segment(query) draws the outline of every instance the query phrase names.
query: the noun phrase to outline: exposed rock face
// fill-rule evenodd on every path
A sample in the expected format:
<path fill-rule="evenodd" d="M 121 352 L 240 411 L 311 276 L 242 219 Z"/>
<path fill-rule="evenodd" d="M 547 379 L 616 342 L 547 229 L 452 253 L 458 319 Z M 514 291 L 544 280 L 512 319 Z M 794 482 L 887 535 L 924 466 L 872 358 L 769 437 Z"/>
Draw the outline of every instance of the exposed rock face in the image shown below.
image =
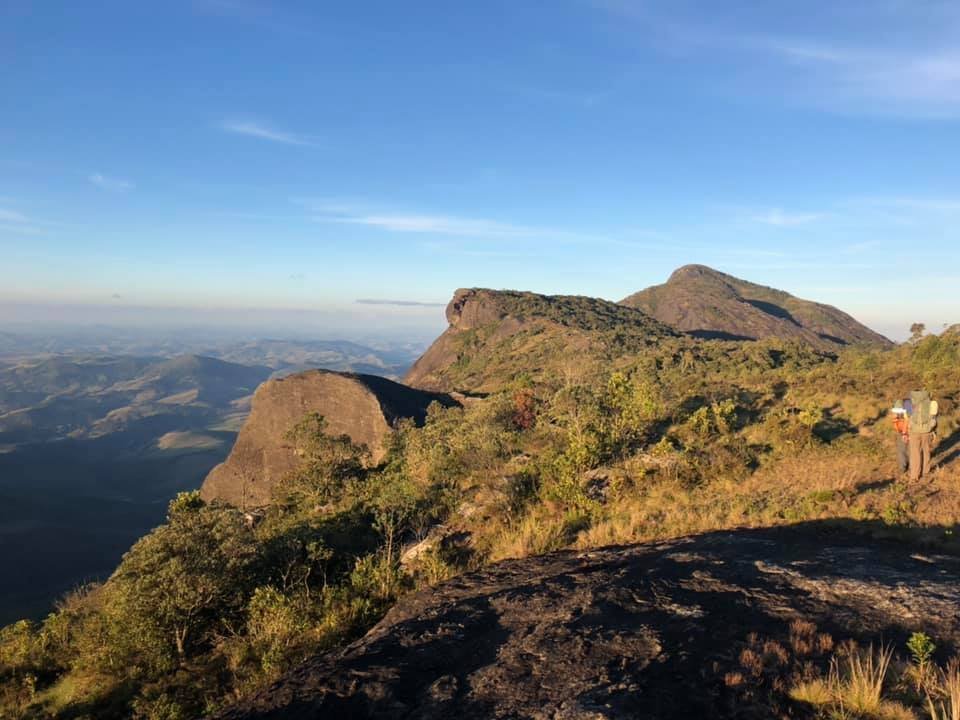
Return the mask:
<path fill-rule="evenodd" d="M 512 370 L 529 370 L 531 366 L 554 364 L 576 352 L 601 346 L 600 335 L 620 333 L 634 342 L 655 342 L 659 339 L 676 335 L 675 331 L 638 310 L 599 299 L 576 296 L 548 296 L 529 292 L 476 289 L 458 289 L 445 311 L 450 326 L 415 363 L 404 379 L 406 384 L 428 390 L 486 391 L 513 376 Z M 497 362 L 506 358 L 522 359 L 530 354 L 525 368 Z M 524 344 L 523 339 L 534 337 L 531 343 Z"/>
<path fill-rule="evenodd" d="M 498 305 L 494 292 L 480 289 L 458 289 L 448 304 L 445 313 L 447 319 L 451 326 L 463 330 L 473 329 L 500 320 L 506 316 L 506 311 Z"/>
<path fill-rule="evenodd" d="M 207 500 L 218 499 L 246 507 L 269 504 L 273 486 L 296 467 L 297 459 L 284 438 L 287 432 L 309 412 L 318 412 L 326 418 L 328 431 L 331 435 L 347 434 L 355 443 L 365 444 L 370 450 L 373 464 L 380 463 L 385 452 L 384 442 L 397 420 L 408 417 L 421 424 L 431 402 L 438 401 L 445 405 L 455 404 L 448 396 L 419 391 L 380 377 L 315 370 L 265 382 L 256 391 L 250 413 L 227 460 L 213 469 L 204 481 L 200 494 Z"/>
<path fill-rule="evenodd" d="M 625 298 L 621 304 L 640 309 L 667 324 L 697 337 L 729 339 L 754 339 L 777 337 L 803 340 L 821 349 L 835 349 L 846 344 L 892 345 L 889 340 L 859 323 L 853 318 L 834 307 L 796 298 L 785 292 L 744 281 L 701 265 L 688 265 L 675 271 L 666 284 L 652 287 Z"/>
<path fill-rule="evenodd" d="M 567 552 L 501 563 L 421 592 L 401 601 L 368 635 L 342 651 L 310 660 L 267 690 L 221 716 L 223 720 L 343 718 L 695 718 L 772 717 L 772 712 L 745 707 L 724 677 L 736 665 L 750 633 L 787 642 L 790 621 L 804 619 L 837 638 L 901 643 L 911 631 L 926 630 L 948 653 L 960 638 L 958 558 L 920 555 L 898 543 L 872 541 L 851 530 L 813 523 L 785 528 L 720 532 L 667 542 L 584 552 Z"/>
<path fill-rule="evenodd" d="M 435 390 L 446 388 L 442 378 L 443 371 L 458 360 L 462 351 L 462 344 L 460 340 L 465 332 L 493 323 L 497 323 L 508 317 L 507 313 L 497 306 L 494 291 L 479 289 L 458 289 L 447 306 L 445 312 L 449 327 L 414 364 L 404 378 L 404 382 L 412 386 Z M 520 322 L 514 318 L 500 334 L 506 336 L 519 329 Z"/>

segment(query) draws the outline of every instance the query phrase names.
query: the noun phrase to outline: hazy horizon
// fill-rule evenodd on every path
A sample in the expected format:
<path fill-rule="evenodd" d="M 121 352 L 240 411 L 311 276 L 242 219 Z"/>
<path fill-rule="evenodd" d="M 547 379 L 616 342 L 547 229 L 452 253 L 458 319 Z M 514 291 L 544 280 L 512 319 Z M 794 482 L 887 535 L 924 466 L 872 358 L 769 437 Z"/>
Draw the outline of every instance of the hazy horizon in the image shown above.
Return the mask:
<path fill-rule="evenodd" d="M 54 334 L 74 329 L 81 331 L 100 327 L 120 330 L 139 329 L 146 333 L 162 334 L 183 331 L 211 331 L 232 337 L 337 339 L 350 340 L 377 338 L 396 341 L 406 338 L 412 341 L 426 341 L 438 335 L 448 325 L 444 313 L 446 302 L 433 302 L 361 299 L 351 305 L 345 304 L 324 309 L 310 308 L 158 307 L 105 304 L 20 303 L 0 302 L 0 331 Z M 903 307 L 883 307 L 863 306 L 860 312 L 841 302 L 838 307 L 873 329 L 895 341 L 908 339 L 910 325 L 916 322 L 924 323 L 928 331 L 936 333 L 955 322 L 957 318 L 934 307 L 916 316 Z M 807 300 L 822 301 L 816 296 L 800 296 Z M 617 302 L 620 297 L 604 297 Z M 530 288 L 496 288 L 528 290 Z M 889 309 L 890 315 L 880 314 Z"/>

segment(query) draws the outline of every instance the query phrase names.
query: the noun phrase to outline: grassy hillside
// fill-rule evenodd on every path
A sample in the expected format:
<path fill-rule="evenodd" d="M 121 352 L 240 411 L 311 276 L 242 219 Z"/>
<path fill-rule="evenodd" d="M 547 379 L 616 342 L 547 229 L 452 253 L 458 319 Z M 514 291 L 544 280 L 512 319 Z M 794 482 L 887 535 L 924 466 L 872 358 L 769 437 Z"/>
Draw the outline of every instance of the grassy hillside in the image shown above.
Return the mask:
<path fill-rule="evenodd" d="M 167 523 L 136 544 L 107 583 L 70 595 L 44 623 L 12 625 L 0 633 L 0 677 L 4 677 L 3 709 L 11 717 L 65 716 L 163 718 L 198 716 L 263 687 L 307 656 L 347 642 L 375 622 L 401 594 L 502 558 L 674 536 L 718 528 L 774 525 L 833 518 L 861 521 L 872 531 L 926 544 L 944 552 L 955 552 L 960 505 L 960 334 L 950 333 L 891 350 L 852 347 L 834 356 L 779 339 L 742 343 L 692 340 L 646 329 L 619 337 L 616 325 L 590 329 L 523 312 L 527 304 L 498 316 L 475 313 L 476 327 L 452 327 L 454 337 L 475 333 L 476 341 L 434 377 L 483 396 L 460 408 L 433 407 L 423 428 L 401 425 L 381 467 L 363 469 L 363 448 L 325 434 L 323 418 L 306 418 L 287 438 L 303 459 L 261 521 L 251 522 L 235 509 L 183 496 L 171 505 Z M 937 472 L 922 484 L 908 485 L 897 474 L 887 411 L 894 399 L 921 385 L 931 390 L 942 407 Z"/>

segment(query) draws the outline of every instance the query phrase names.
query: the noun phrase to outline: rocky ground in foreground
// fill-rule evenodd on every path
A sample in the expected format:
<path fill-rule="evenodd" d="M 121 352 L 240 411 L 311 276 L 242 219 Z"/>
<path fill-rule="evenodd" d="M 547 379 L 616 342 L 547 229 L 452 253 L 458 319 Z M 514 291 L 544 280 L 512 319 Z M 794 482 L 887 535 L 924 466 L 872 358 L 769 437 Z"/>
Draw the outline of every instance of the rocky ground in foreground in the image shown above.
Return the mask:
<path fill-rule="evenodd" d="M 788 527 L 713 533 L 665 542 L 582 552 L 567 552 L 504 562 L 417 593 L 400 602 L 370 633 L 341 652 L 316 658 L 257 696 L 221 716 L 225 720 L 280 718 L 573 718 L 805 716 L 809 710 L 786 699 L 789 667 L 823 665 L 835 642 L 851 639 L 866 643 L 882 640 L 900 645 L 912 631 L 927 631 L 946 653 L 960 640 L 959 558 L 922 552 L 898 542 L 872 540 L 853 524 L 809 523 Z"/>

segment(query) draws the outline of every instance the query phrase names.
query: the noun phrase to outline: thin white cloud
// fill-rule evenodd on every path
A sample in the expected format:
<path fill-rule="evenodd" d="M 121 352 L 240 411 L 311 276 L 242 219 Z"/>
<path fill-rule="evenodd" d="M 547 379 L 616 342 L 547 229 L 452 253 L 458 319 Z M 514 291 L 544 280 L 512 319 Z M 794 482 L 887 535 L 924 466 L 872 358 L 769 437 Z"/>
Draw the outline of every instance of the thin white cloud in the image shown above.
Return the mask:
<path fill-rule="evenodd" d="M 803 225 L 811 223 L 820 219 L 824 216 L 819 213 L 792 213 L 786 212 L 778 208 L 774 208 L 753 216 L 751 219 L 755 222 L 776 227 L 789 227 Z"/>
<path fill-rule="evenodd" d="M 667 57 L 715 56 L 717 73 L 729 71 L 730 90 L 781 96 L 785 101 L 837 112 L 927 118 L 948 118 L 960 116 L 960 57 L 953 31 L 960 22 L 960 7 L 954 2 L 932 3 L 908 2 L 847 2 L 824 6 L 819 31 L 792 35 L 781 18 L 758 3 L 751 17 L 738 16 L 738 24 L 725 23 L 723 13 L 693 13 L 688 4 L 623 0 L 591 0 L 592 4 L 607 13 L 614 13 L 631 21 L 645 43 Z M 731 62 L 750 63 L 755 70 L 749 73 L 738 72 Z"/>
<path fill-rule="evenodd" d="M 832 46 L 814 43 L 774 39 L 766 43 L 770 51 L 807 76 L 805 91 L 819 95 L 829 102 L 856 100 L 866 104 L 865 109 L 877 111 L 893 111 L 904 114 L 951 116 L 960 112 L 960 53 L 950 48 L 936 49 L 886 50 L 881 48 Z"/>
<path fill-rule="evenodd" d="M 224 131 L 277 143 L 299 146 L 316 146 L 315 141 L 306 136 L 279 130 L 254 122 L 244 121 L 227 121 L 220 126 Z"/>
<path fill-rule="evenodd" d="M 576 233 L 549 227 L 540 227 L 488 219 L 442 214 L 413 213 L 383 210 L 366 204 L 339 200 L 327 200 L 293 199 L 296 203 L 302 205 L 314 214 L 314 220 L 318 222 L 365 226 L 386 232 L 407 234 L 434 235 L 463 238 L 498 240 L 547 240 L 559 243 L 605 243 L 620 244 L 624 241 L 597 235 Z"/>
<path fill-rule="evenodd" d="M 271 3 L 266 1 L 256 2 L 249 0 L 195 0 L 196 7 L 200 12 L 251 25 L 278 33 L 312 37 L 316 35 L 310 18 L 292 14 L 289 8 L 283 8 L 280 3 Z"/>
<path fill-rule="evenodd" d="M 405 307 L 445 307 L 446 303 L 440 302 L 429 302 L 409 300 L 385 299 L 380 299 L 362 298 L 355 301 L 357 304 L 370 305 L 381 305 Z"/>
<path fill-rule="evenodd" d="M 0 208 L 0 222 L 5 223 L 27 223 L 28 221 L 27 217 L 16 211 Z"/>
<path fill-rule="evenodd" d="M 135 187 L 134 183 L 120 178 L 106 176 L 100 173 L 95 173 L 88 176 L 88 180 L 94 185 L 104 190 L 115 192 L 125 192 L 131 190 Z"/>
<path fill-rule="evenodd" d="M 543 236 L 549 234 L 548 230 L 488 220 L 439 215 L 405 215 L 375 214 L 373 215 L 352 216 L 329 218 L 336 222 L 369 226 L 393 232 L 450 235 L 454 236 L 510 238 Z"/>
<path fill-rule="evenodd" d="M 9 235 L 26 235 L 33 236 L 44 235 L 45 231 L 32 225 L 23 223 L 17 223 L 7 224 L 0 222 L 0 232 Z"/>
<path fill-rule="evenodd" d="M 31 236 L 43 235 L 46 231 L 40 226 L 47 225 L 52 225 L 27 216 L 18 211 L 7 208 L 0 208 L 0 233 L 5 235 L 24 236 L 28 235 Z"/>

